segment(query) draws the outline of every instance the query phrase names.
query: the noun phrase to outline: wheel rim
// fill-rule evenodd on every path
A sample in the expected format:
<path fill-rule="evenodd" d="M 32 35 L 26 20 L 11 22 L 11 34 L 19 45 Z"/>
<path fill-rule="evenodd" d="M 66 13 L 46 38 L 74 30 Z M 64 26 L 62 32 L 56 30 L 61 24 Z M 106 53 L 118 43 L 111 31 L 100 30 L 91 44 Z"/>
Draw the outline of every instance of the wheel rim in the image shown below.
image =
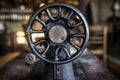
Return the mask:
<path fill-rule="evenodd" d="M 89 37 L 89 35 L 88 26 L 86 21 L 84 17 L 79 10 L 72 6 L 66 4 L 62 4 L 59 3 L 55 4 L 47 5 L 43 7 L 37 12 L 35 14 L 31 19 L 28 26 L 27 33 L 27 37 L 29 45 L 34 53 L 37 54 L 38 57 L 47 62 L 56 64 L 69 62 L 73 60 L 79 56 L 84 50 L 86 48 Z M 62 29 L 60 26 L 61 31 L 65 32 L 66 36 L 64 36 L 60 34 L 60 37 L 65 37 L 61 42 L 57 42 L 57 43 L 53 40 L 52 42 L 50 34 L 53 30 L 54 31 L 52 28 L 57 25 L 61 26 L 65 29 Z M 35 33 L 44 33 L 45 37 L 44 39 L 34 42 L 33 43 L 32 37 L 31 35 Z M 71 31 L 75 28 L 82 25 L 83 27 L 84 33 L 82 34 L 72 34 Z M 32 27 L 34 21 L 40 22 L 39 23 L 43 26 L 41 30 L 33 30 Z M 76 37 L 79 37 L 83 39 L 83 40 L 80 45 L 76 45 L 74 41 L 72 39 Z M 37 45 L 45 43 L 45 48 L 43 52 L 39 52 L 39 51 L 36 47 Z M 76 52 L 73 54 L 71 54 L 71 52 L 69 50 L 65 45 L 66 45 L 69 44 L 76 49 Z M 53 17 L 51 14 L 53 13 L 50 11 L 52 8 L 56 8 L 58 9 L 58 13 L 57 16 Z M 42 13 L 43 12 L 47 14 L 48 20 L 46 21 L 42 20 L 40 16 Z M 52 48 L 50 48 L 51 46 L 54 47 L 54 52 L 52 57 L 46 56 L 50 50 Z M 79 22 L 72 23 L 71 19 L 74 15 L 78 17 L 78 19 L 80 18 Z M 64 8 L 70 10 L 70 11 L 67 17 L 65 17 L 64 10 Z M 61 50 L 66 56 L 63 58 L 59 58 L 59 56 L 58 56 Z"/>

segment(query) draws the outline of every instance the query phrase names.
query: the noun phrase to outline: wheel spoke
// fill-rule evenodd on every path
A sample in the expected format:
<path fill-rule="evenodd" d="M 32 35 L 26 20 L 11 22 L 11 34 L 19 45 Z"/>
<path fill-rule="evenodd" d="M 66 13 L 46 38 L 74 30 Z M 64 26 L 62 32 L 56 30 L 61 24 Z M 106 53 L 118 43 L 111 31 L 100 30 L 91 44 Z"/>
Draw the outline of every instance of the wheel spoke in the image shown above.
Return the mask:
<path fill-rule="evenodd" d="M 80 47 L 76 44 L 74 43 L 72 38 L 70 38 L 70 44 L 78 50 L 80 50 Z"/>
<path fill-rule="evenodd" d="M 84 24 L 83 23 L 82 21 L 76 24 L 71 25 L 70 27 L 74 27 L 73 28 L 77 27 Z"/>
<path fill-rule="evenodd" d="M 40 16 L 36 16 L 35 19 L 36 20 L 41 23 L 44 27 L 46 27 L 46 23 L 42 20 L 38 17 Z"/>
<path fill-rule="evenodd" d="M 45 55 L 49 49 L 50 48 L 50 44 L 48 42 L 47 45 L 48 43 L 47 47 L 43 53 L 42 56 L 46 56 Z"/>
<path fill-rule="evenodd" d="M 47 40 L 40 40 L 36 42 L 34 42 L 34 45 L 36 46 L 41 43 L 47 42 Z"/>
<path fill-rule="evenodd" d="M 43 29 L 41 30 L 33 30 L 31 27 L 30 32 L 31 33 L 44 33 L 44 32 L 46 29 L 46 23 L 43 21 L 37 16 L 36 15 L 35 20 L 39 22 L 43 25 Z"/>
<path fill-rule="evenodd" d="M 51 20 L 55 21 L 55 18 L 53 18 L 50 12 L 49 7 L 48 9 L 47 7 L 46 12 L 48 16 Z"/>
<path fill-rule="evenodd" d="M 72 10 L 71 12 L 67 18 L 68 21 L 72 16 L 74 13 Z"/>
<path fill-rule="evenodd" d="M 45 55 L 47 52 L 50 46 L 49 42 L 46 40 L 39 40 L 41 41 L 34 42 L 35 47 L 36 46 L 42 43 L 47 43 L 47 47 L 46 48 L 42 54 L 42 56 L 46 56 Z"/>
<path fill-rule="evenodd" d="M 85 34 L 72 34 L 72 38 L 76 37 L 85 38 Z"/>
<path fill-rule="evenodd" d="M 59 19 L 61 17 L 63 17 L 63 12 L 62 7 L 59 7 L 58 11 L 58 15 Z"/>
<path fill-rule="evenodd" d="M 44 33 L 44 30 L 31 30 L 30 33 Z"/>
<path fill-rule="evenodd" d="M 80 45 L 79 47 L 78 45 L 74 43 L 73 38 L 75 37 L 79 37 L 84 39 L 85 38 L 85 34 L 72 34 L 70 38 L 70 42 L 72 46 L 76 48 L 78 50 L 80 49 Z"/>
<path fill-rule="evenodd" d="M 58 55 L 58 53 L 61 47 L 58 47 L 55 52 L 55 61 L 58 61 L 59 60 Z"/>
<path fill-rule="evenodd" d="M 63 49 L 67 56 L 68 57 L 69 57 L 70 59 L 71 55 L 67 48 L 65 47 L 60 47 Z"/>

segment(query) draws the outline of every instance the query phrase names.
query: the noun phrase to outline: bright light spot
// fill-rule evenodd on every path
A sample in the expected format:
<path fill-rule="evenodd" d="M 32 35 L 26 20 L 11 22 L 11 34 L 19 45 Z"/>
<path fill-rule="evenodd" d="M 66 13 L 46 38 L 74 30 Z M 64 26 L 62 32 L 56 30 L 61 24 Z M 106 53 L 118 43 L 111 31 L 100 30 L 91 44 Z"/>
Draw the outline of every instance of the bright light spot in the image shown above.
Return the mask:
<path fill-rule="evenodd" d="M 26 40 L 25 37 L 17 37 L 17 43 L 20 44 L 26 44 Z"/>
<path fill-rule="evenodd" d="M 5 30 L 5 28 L 3 24 L 1 22 L 0 25 L 0 31 L 3 30 Z"/>
<path fill-rule="evenodd" d="M 28 16 L 27 14 L 25 17 L 25 20 L 29 20 L 30 18 L 29 14 Z"/>
<path fill-rule="evenodd" d="M 17 31 L 17 36 L 25 36 L 25 33 L 23 31 L 19 31 L 18 33 Z"/>
<path fill-rule="evenodd" d="M 116 2 L 114 6 L 114 7 L 115 10 L 119 10 L 120 9 L 119 5 L 120 7 L 119 3 Z"/>
<path fill-rule="evenodd" d="M 79 21 L 80 19 L 80 18 L 77 14 L 76 17 Z"/>
<path fill-rule="evenodd" d="M 38 6 L 41 7 L 45 5 L 45 3 L 42 3 Z"/>
<path fill-rule="evenodd" d="M 23 6 L 22 4 L 20 7 L 21 10 L 24 10 L 25 8 L 24 4 Z"/>
<path fill-rule="evenodd" d="M 37 38 L 41 39 L 44 38 L 45 34 L 44 36 L 44 33 L 34 33 L 33 35 L 32 33 L 32 38 L 33 42 L 37 42 L 36 41 Z"/>
<path fill-rule="evenodd" d="M 12 19 L 16 20 L 17 18 L 17 14 L 13 14 L 11 15 Z"/>
<path fill-rule="evenodd" d="M 26 44 L 25 33 L 22 31 L 18 31 L 16 35 L 17 35 L 17 43 L 20 44 Z"/>

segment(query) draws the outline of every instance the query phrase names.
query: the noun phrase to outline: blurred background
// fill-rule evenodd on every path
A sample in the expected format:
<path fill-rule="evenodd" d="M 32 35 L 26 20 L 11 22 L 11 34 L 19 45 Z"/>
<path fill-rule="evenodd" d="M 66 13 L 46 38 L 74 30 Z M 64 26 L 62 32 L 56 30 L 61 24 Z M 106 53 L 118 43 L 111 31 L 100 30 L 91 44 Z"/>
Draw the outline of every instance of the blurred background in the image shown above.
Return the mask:
<path fill-rule="evenodd" d="M 28 45 L 25 36 L 25 32 L 30 18 L 40 7 L 49 4 L 47 3 L 52 3 L 59 2 L 69 4 L 74 6 L 78 8 L 83 14 L 87 20 L 88 24 L 89 24 L 90 38 L 88 46 L 88 48 L 91 52 L 91 53 L 99 58 L 116 76 L 120 77 L 120 52 L 119 54 L 120 50 L 120 0 L 0 0 L 0 68 L 9 61 L 16 57 L 18 55 L 19 55 L 22 50 L 28 47 Z M 34 35 L 33 38 L 36 38 L 37 35 Z"/>

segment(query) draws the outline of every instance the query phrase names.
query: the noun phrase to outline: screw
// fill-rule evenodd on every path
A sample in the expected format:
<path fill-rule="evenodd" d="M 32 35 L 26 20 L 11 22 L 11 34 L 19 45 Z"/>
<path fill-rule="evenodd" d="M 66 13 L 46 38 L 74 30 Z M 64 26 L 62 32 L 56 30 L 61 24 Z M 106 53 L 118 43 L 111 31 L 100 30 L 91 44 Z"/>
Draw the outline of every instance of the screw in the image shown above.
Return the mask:
<path fill-rule="evenodd" d="M 29 60 L 33 60 L 33 57 L 29 57 Z"/>

